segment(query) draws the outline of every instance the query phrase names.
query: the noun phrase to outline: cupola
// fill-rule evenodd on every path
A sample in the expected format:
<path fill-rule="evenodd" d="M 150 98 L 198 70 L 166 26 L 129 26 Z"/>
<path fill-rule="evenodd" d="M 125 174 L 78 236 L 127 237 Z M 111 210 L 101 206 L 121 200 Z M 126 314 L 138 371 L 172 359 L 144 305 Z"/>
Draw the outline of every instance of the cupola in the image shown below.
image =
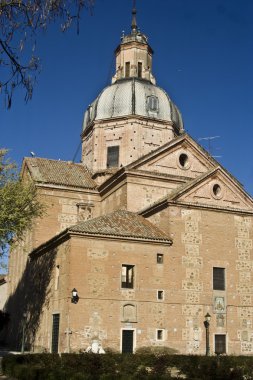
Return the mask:
<path fill-rule="evenodd" d="M 136 11 L 134 7 L 132 14 L 131 32 L 127 35 L 122 35 L 120 44 L 115 51 L 116 61 L 116 72 L 112 79 L 112 84 L 105 88 L 91 104 L 86 111 L 84 117 L 82 137 L 82 162 L 94 173 L 115 169 L 129 164 L 144 155 L 158 148 L 182 133 L 183 129 L 182 119 L 179 111 L 166 92 L 161 88 L 156 86 L 155 79 L 152 73 L 152 59 L 153 51 L 147 41 L 147 37 L 138 29 L 136 21 Z"/>
<path fill-rule="evenodd" d="M 135 7 L 132 11 L 132 16 L 131 33 L 128 35 L 122 35 L 120 44 L 115 51 L 116 61 L 116 72 L 112 79 L 112 83 L 120 79 L 133 77 L 141 79 L 146 79 L 155 85 L 155 79 L 152 73 L 152 59 L 153 51 L 151 47 L 149 46 L 147 37 L 137 28 L 136 17 L 136 10 Z"/>

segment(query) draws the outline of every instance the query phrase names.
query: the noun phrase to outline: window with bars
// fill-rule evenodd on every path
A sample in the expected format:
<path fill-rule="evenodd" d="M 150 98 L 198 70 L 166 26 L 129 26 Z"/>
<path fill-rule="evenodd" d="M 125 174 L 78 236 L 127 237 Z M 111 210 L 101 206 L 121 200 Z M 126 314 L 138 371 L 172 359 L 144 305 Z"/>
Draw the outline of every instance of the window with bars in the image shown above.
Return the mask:
<path fill-rule="evenodd" d="M 213 290 L 225 290 L 225 268 L 214 267 L 213 270 Z"/>
<path fill-rule="evenodd" d="M 52 334 L 51 351 L 53 353 L 58 353 L 59 334 L 59 328 L 60 318 L 60 314 L 53 314 L 52 329 Z"/>
<path fill-rule="evenodd" d="M 128 288 L 133 289 L 134 285 L 134 265 L 128 265 L 124 264 L 122 265 L 121 274 L 121 287 L 124 288 Z"/>
<path fill-rule="evenodd" d="M 119 163 L 119 146 L 111 146 L 107 148 L 107 167 L 118 167 Z"/>
<path fill-rule="evenodd" d="M 216 335 L 215 336 L 215 353 L 218 354 L 225 354 L 226 352 L 226 335 L 218 334 Z"/>
<path fill-rule="evenodd" d="M 126 62 L 125 65 L 125 75 L 126 79 L 128 77 L 130 77 L 130 62 Z"/>

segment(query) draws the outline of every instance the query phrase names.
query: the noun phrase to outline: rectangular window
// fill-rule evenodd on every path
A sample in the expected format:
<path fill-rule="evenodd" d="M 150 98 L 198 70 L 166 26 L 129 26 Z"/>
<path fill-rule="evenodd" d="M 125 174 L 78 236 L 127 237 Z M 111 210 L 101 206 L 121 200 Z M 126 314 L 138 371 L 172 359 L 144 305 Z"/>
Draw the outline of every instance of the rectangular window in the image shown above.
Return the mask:
<path fill-rule="evenodd" d="M 164 300 L 164 291 L 162 290 L 158 290 L 157 293 L 157 299 L 160 300 Z"/>
<path fill-rule="evenodd" d="M 138 78 L 142 78 L 142 63 L 140 62 L 138 62 Z"/>
<path fill-rule="evenodd" d="M 53 353 L 58 353 L 59 334 L 59 328 L 60 318 L 60 314 L 53 314 L 52 329 L 52 334 L 51 351 Z"/>
<path fill-rule="evenodd" d="M 130 77 L 130 62 L 126 62 L 125 65 L 125 76 L 126 78 Z"/>
<path fill-rule="evenodd" d="M 107 167 L 118 167 L 119 163 L 119 146 L 111 146 L 107 148 Z"/>
<path fill-rule="evenodd" d="M 157 256 L 157 263 L 159 264 L 163 264 L 163 254 L 158 253 Z"/>
<path fill-rule="evenodd" d="M 131 288 L 131 290 L 134 286 L 134 265 L 127 265 L 123 264 L 122 266 L 121 275 L 121 287 L 124 288 Z"/>
<path fill-rule="evenodd" d="M 213 270 L 213 290 L 225 290 L 225 269 L 223 268 L 214 267 Z"/>
<path fill-rule="evenodd" d="M 226 335 L 217 334 L 216 336 L 215 334 L 215 353 L 218 354 L 225 354 L 226 352 Z"/>
<path fill-rule="evenodd" d="M 159 340 L 164 340 L 164 330 L 163 329 L 159 329 L 157 330 L 156 339 Z"/>
<path fill-rule="evenodd" d="M 150 96 L 148 96 L 147 101 L 147 110 L 153 112 L 158 112 L 159 108 L 159 104 L 158 99 L 156 96 L 152 95 Z"/>

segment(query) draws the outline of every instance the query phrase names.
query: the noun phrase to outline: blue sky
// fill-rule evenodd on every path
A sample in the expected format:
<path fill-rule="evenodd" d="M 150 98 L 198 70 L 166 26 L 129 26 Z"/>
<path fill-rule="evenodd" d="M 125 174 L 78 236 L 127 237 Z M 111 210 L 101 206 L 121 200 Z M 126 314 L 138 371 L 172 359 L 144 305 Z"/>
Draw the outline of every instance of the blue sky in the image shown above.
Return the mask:
<path fill-rule="evenodd" d="M 221 136 L 211 142 L 212 154 L 216 156 L 223 166 L 241 182 L 249 193 L 253 196 L 253 161 L 252 157 L 253 125 L 253 0 L 137 0 L 137 23 L 140 28 L 149 38 L 149 42 L 154 50 L 153 69 L 158 85 L 164 88 L 181 111 L 186 131 L 195 139 L 211 136 Z M 114 73 L 114 50 L 119 43 L 122 30 L 130 32 L 132 0 L 97 0 L 92 17 L 88 12 L 83 12 L 79 36 L 74 28 L 63 34 L 56 25 L 51 26 L 47 32 L 38 36 L 37 45 L 37 54 L 41 57 L 42 69 L 31 101 L 25 105 L 22 91 L 16 91 L 11 110 L 6 111 L 0 98 L 0 124 L 1 138 L 0 146 L 9 148 L 11 157 L 21 164 L 23 156 L 29 156 L 30 151 L 34 151 L 37 156 L 71 161 L 79 144 L 83 115 L 86 108 L 106 85 L 110 84 L 111 77 Z M 202 146 L 207 147 L 206 140 L 201 140 Z M 77 161 L 81 159 L 79 150 Z"/>

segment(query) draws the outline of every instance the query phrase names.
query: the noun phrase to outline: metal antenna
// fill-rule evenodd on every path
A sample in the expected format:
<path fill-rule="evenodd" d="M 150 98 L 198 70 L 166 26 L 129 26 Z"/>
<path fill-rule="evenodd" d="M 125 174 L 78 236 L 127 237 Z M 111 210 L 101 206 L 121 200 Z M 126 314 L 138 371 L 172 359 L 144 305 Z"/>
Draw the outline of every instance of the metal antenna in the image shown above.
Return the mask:
<path fill-rule="evenodd" d="M 209 155 L 215 158 L 219 158 L 223 156 L 213 156 L 212 153 L 212 148 L 211 141 L 217 138 L 220 138 L 220 136 L 209 136 L 207 137 L 198 138 L 198 141 L 204 140 L 208 141 L 208 147 L 207 152 L 208 150 Z"/>
<path fill-rule="evenodd" d="M 73 158 L 72 161 L 74 164 L 77 155 L 79 151 L 80 147 L 82 143 L 82 141 L 80 141 L 77 148 Z"/>

